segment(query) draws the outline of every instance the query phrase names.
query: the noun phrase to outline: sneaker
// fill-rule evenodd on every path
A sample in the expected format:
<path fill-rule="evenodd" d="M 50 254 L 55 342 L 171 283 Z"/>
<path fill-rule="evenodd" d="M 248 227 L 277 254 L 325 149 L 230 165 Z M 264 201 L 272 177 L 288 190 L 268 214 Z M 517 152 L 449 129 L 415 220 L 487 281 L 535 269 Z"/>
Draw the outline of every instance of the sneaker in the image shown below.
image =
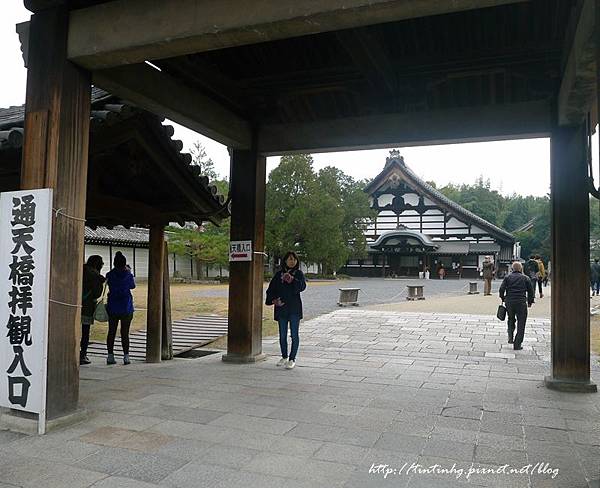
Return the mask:
<path fill-rule="evenodd" d="M 130 363 L 129 354 L 124 354 L 123 361 L 124 365 L 129 365 Z"/>
<path fill-rule="evenodd" d="M 514 348 L 514 350 L 522 350 L 523 348 L 524 347 L 520 346 L 515 345 Z"/>
<path fill-rule="evenodd" d="M 281 358 L 276 365 L 279 367 L 280 366 L 287 366 L 288 360 L 288 358 Z"/>
<path fill-rule="evenodd" d="M 80 365 L 84 365 L 91 364 L 91 362 L 87 356 L 81 356 L 80 359 Z"/>
<path fill-rule="evenodd" d="M 295 366 L 295 360 L 289 360 L 286 365 L 286 369 L 293 369 Z"/>
<path fill-rule="evenodd" d="M 114 354 L 108 354 L 107 357 L 107 361 L 106 359 L 107 365 L 112 365 L 116 364 L 115 357 L 114 359 Z"/>

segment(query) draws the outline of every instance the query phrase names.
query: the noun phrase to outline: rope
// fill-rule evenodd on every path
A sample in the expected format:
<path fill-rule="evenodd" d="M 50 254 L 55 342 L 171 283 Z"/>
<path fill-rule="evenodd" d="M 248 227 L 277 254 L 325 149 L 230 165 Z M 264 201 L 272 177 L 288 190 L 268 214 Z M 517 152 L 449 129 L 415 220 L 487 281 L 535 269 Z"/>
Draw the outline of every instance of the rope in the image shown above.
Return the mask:
<path fill-rule="evenodd" d="M 389 299 L 391 301 L 397 298 L 401 295 L 407 291 L 407 289 L 406 288 L 401 291 L 401 292 Z"/>
<path fill-rule="evenodd" d="M 66 306 L 77 308 L 81 308 L 82 306 L 80 305 L 72 304 L 55 300 L 53 299 L 49 299 L 49 303 L 50 302 L 61 305 Z"/>
<path fill-rule="evenodd" d="M 55 216 L 57 219 L 59 215 L 61 215 L 67 218 L 78 221 L 85 222 L 86 222 L 86 219 L 81 218 L 69 215 L 65 213 L 64 212 L 65 208 L 60 208 L 58 209 L 53 209 L 54 213 L 55 211 Z"/>

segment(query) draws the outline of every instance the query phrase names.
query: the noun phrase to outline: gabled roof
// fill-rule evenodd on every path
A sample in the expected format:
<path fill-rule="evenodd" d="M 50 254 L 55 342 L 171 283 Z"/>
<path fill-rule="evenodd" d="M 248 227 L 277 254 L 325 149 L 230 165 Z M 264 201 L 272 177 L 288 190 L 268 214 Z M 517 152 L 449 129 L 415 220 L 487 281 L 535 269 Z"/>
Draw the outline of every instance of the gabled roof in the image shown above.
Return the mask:
<path fill-rule="evenodd" d="M 364 191 L 369 194 L 373 194 L 377 190 L 394 174 L 398 174 L 404 181 L 418 193 L 424 195 L 441 207 L 447 210 L 456 216 L 464 219 L 472 223 L 494 235 L 500 239 L 506 241 L 514 242 L 515 238 L 512 234 L 487 221 L 451 200 L 418 176 L 407 166 L 402 157 L 396 149 L 390 152 L 390 157 L 386 158 L 386 164 L 384 168 L 369 184 Z"/>
<path fill-rule="evenodd" d="M 530 220 L 519 227 L 513 230 L 513 232 L 526 232 L 531 230 L 534 226 L 537 219 L 537 217 L 535 217 Z"/>
<path fill-rule="evenodd" d="M 384 245 L 385 242 L 391 239 L 396 237 L 403 238 L 411 237 L 417 239 L 423 246 L 428 247 L 436 250 L 439 246 L 434 242 L 427 236 L 417 231 L 404 228 L 398 228 L 400 229 L 386 231 L 379 235 L 376 241 L 369 245 L 372 248 L 377 248 Z"/>
<path fill-rule="evenodd" d="M 175 130 L 171 125 L 162 125 L 163 118 L 139 108 L 99 88 L 91 87 L 91 98 L 89 161 L 86 218 L 90 227 L 124 225 L 128 227 L 149 225 L 151 219 L 179 222 L 193 221 L 200 225 L 207 219 L 217 223 L 230 214 L 223 206 L 226 200 L 200 171 L 200 167 L 192 164 L 192 155 L 182 152 L 183 141 L 172 139 Z M 0 108 L 0 191 L 18 190 L 20 175 L 20 155 L 22 147 L 25 106 Z"/>

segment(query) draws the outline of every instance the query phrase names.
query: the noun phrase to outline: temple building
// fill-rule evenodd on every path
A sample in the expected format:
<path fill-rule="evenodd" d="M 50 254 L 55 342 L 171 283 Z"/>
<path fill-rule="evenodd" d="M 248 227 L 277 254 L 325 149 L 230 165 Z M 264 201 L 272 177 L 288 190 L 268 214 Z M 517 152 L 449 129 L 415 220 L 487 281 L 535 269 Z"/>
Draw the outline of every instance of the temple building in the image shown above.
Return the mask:
<path fill-rule="evenodd" d="M 392 277 L 401 276 L 419 276 L 420 272 L 430 271 L 431 278 L 437 278 L 438 271 L 443 264 L 446 278 L 478 278 L 485 255 L 493 256 L 500 277 L 506 272 L 511 261 L 515 258 L 515 239 L 512 234 L 492 224 L 447 198 L 439 191 L 416 175 L 406 164 L 398 150 L 392 150 L 384 168 L 364 190 L 369 194 L 371 207 L 377 210 L 377 216 L 368 227 L 365 233 L 368 245 L 368 255 L 366 259 L 349 261 L 341 272 L 354 276 Z"/>

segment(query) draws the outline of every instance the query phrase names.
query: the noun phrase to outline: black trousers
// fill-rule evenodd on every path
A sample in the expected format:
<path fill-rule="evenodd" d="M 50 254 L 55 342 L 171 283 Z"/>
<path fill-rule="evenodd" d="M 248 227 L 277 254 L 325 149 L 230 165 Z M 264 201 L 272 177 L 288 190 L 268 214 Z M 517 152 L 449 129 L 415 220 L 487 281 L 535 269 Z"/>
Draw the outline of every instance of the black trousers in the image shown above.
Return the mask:
<path fill-rule="evenodd" d="M 82 324 L 82 332 L 80 344 L 80 357 L 84 357 L 87 355 L 87 351 L 89 343 L 90 329 L 91 325 L 89 324 Z"/>
<path fill-rule="evenodd" d="M 543 295 L 542 287 L 543 283 L 543 279 L 542 278 L 538 278 L 537 282 L 538 286 L 539 293 L 540 297 Z"/>
<path fill-rule="evenodd" d="M 120 320 L 121 324 L 121 329 L 120 333 L 122 346 L 124 354 L 129 354 L 129 331 L 133 316 L 133 313 L 128 315 L 110 315 L 108 323 L 109 326 L 107 340 L 107 348 L 109 354 L 113 354 L 116 333 Z"/>
<path fill-rule="evenodd" d="M 508 334 L 512 337 L 515 330 L 515 322 L 517 329 L 517 333 L 514 339 L 514 347 L 520 347 L 524 338 L 525 326 L 528 313 L 528 307 L 526 302 L 518 302 L 514 303 L 508 302 L 506 304 L 508 319 Z"/>

